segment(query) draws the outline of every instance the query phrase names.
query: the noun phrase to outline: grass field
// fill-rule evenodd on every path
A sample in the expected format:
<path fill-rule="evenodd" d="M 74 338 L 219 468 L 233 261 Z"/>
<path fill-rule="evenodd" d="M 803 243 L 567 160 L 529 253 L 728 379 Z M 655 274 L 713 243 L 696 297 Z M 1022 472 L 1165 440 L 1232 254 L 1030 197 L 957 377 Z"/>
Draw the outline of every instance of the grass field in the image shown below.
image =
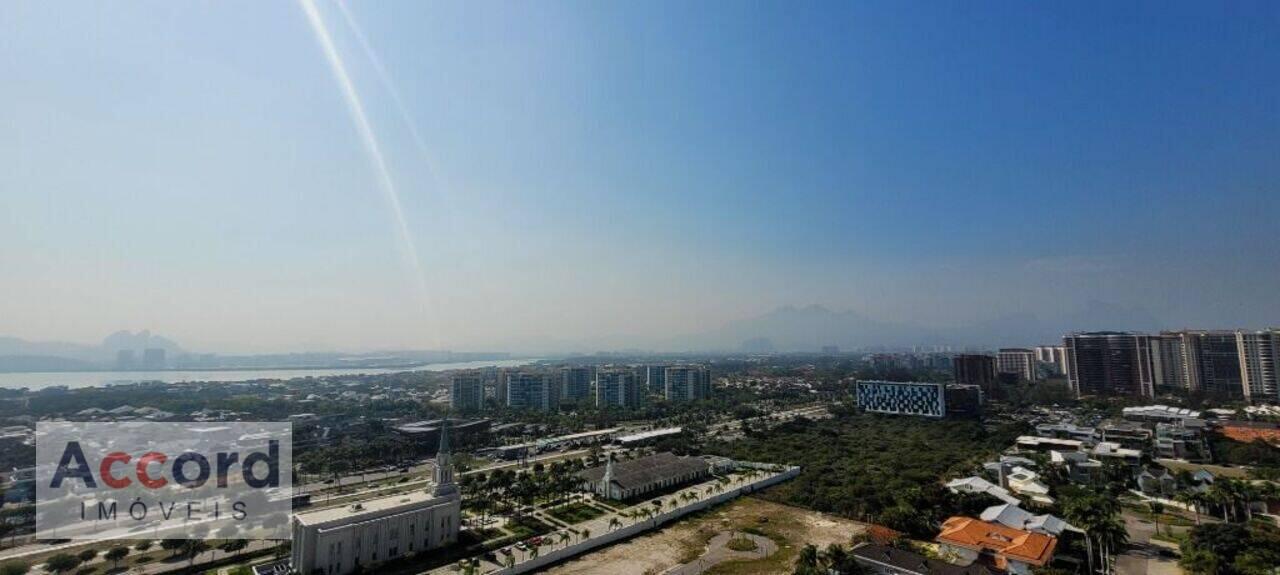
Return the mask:
<path fill-rule="evenodd" d="M 580 502 L 561 506 L 547 511 L 547 513 L 556 519 L 571 525 L 587 521 L 603 515 L 604 511 L 585 503 Z"/>

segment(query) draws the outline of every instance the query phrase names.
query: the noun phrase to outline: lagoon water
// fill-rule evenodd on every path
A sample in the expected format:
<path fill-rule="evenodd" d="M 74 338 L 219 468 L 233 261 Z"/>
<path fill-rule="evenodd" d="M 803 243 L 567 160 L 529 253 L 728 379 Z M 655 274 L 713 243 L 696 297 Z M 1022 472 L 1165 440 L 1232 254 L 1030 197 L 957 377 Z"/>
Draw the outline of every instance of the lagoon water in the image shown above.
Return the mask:
<path fill-rule="evenodd" d="M 442 371 L 486 367 L 515 367 L 539 361 L 535 359 L 510 359 L 428 364 L 412 367 L 384 368 L 271 369 L 164 371 L 115 371 L 0 373 L 0 388 L 16 389 L 24 387 L 33 390 L 56 386 L 79 388 L 145 381 L 157 381 L 171 383 L 194 381 L 230 382 L 264 379 L 285 379 L 341 375 L 394 373 L 413 371 Z"/>

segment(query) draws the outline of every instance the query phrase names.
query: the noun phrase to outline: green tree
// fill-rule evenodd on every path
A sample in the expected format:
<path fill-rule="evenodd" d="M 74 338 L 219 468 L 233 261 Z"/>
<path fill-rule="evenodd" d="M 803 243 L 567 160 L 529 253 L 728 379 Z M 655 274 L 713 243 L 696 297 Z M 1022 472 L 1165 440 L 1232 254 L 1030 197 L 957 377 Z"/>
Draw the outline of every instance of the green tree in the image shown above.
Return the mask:
<path fill-rule="evenodd" d="M 801 549 L 795 564 L 794 575 L 821 575 L 820 558 L 820 554 L 818 548 L 812 544 L 808 544 Z"/>
<path fill-rule="evenodd" d="M 1200 521 L 1199 500 L 1198 493 L 1187 491 L 1181 491 L 1175 495 L 1174 500 L 1192 509 L 1196 524 L 1199 525 Z"/>
<path fill-rule="evenodd" d="M 30 569 L 29 564 L 18 561 L 14 561 L 0 564 L 0 575 L 25 575 Z"/>
<path fill-rule="evenodd" d="M 97 557 L 100 552 L 95 549 L 86 549 L 78 553 L 78 557 L 82 563 L 86 563 L 91 561 Z"/>
<path fill-rule="evenodd" d="M 1153 500 L 1148 502 L 1148 506 L 1152 517 L 1156 533 L 1160 534 L 1160 517 L 1164 510 L 1164 504 L 1158 501 Z"/>
<path fill-rule="evenodd" d="M 67 573 L 73 571 L 81 564 L 81 560 L 75 556 L 64 553 L 60 553 L 49 558 L 44 565 L 45 570 L 55 573 Z"/>
<path fill-rule="evenodd" d="M 1194 575 L 1218 575 L 1220 572 L 1220 567 L 1219 558 L 1209 550 L 1197 548 L 1194 548 L 1183 552 L 1178 564 L 1188 572 Z"/>
<path fill-rule="evenodd" d="M 187 543 L 186 540 L 180 539 L 163 539 L 160 543 L 160 548 L 171 552 L 171 556 L 176 554 L 181 550 L 185 548 Z"/>
<path fill-rule="evenodd" d="M 222 543 L 219 547 L 222 551 L 234 555 L 245 549 L 248 545 L 248 541 L 243 539 L 231 539 Z"/>
<path fill-rule="evenodd" d="M 120 561 L 130 554 L 130 548 L 122 545 L 120 546 L 116 546 L 109 549 L 104 556 L 105 559 L 112 562 L 113 567 L 118 567 Z"/>
<path fill-rule="evenodd" d="M 184 546 L 184 554 L 188 555 L 189 563 L 189 567 L 194 566 L 194 562 L 199 555 L 210 549 L 209 544 L 203 540 L 189 540 Z"/>

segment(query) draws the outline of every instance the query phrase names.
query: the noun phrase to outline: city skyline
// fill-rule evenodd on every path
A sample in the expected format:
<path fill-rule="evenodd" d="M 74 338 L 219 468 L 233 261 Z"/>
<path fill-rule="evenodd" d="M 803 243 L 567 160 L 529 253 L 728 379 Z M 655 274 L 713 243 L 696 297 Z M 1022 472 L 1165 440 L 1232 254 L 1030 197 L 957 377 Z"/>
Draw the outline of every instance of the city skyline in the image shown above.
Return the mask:
<path fill-rule="evenodd" d="M 295 3 L 152 7 L 15 3 L 0 7 L 6 89 L 0 93 L 0 237 L 5 297 L 0 298 L 0 336 L 95 343 L 116 330 L 149 328 L 194 349 L 232 353 L 322 350 L 439 349 L 522 351 L 656 348 L 815 303 L 850 324 L 946 334 L 1034 323 L 1042 333 L 1108 329 L 1265 328 L 1280 323 L 1280 255 L 1272 238 L 1280 217 L 1277 52 L 1266 36 L 1280 20 L 1275 4 L 1194 5 L 944 6 L 929 12 L 898 3 L 812 6 L 654 3 L 630 6 L 377 3 L 346 6 L 318 0 L 313 15 Z M 1000 345 L 1055 343 L 1012 333 Z M 370 155 L 360 113 L 379 153 Z"/>

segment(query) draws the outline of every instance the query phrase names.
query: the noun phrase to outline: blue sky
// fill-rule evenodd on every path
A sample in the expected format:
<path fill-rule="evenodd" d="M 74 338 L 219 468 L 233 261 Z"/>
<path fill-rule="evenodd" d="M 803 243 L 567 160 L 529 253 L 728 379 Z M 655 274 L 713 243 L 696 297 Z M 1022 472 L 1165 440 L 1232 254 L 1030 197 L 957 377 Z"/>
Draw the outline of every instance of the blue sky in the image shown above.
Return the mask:
<path fill-rule="evenodd" d="M 949 327 L 1019 313 L 1061 316 L 1097 300 L 1147 311 L 1169 327 L 1280 324 L 1280 33 L 1277 3 L 675 2 L 358 2 L 346 4 L 406 106 L 402 113 L 334 2 L 316 4 L 361 98 L 395 184 L 417 257 L 413 266 L 343 95 L 299 4 L 291 2 L 5 2 L 0 10 L 0 262 L 4 267 L 0 333 L 35 339 L 95 340 L 113 330 L 151 328 L 193 348 L 231 351 L 423 347 L 539 349 L 629 345 L 658 346 L 667 335 L 697 333 L 783 305 L 820 304 L 888 320 Z"/>

